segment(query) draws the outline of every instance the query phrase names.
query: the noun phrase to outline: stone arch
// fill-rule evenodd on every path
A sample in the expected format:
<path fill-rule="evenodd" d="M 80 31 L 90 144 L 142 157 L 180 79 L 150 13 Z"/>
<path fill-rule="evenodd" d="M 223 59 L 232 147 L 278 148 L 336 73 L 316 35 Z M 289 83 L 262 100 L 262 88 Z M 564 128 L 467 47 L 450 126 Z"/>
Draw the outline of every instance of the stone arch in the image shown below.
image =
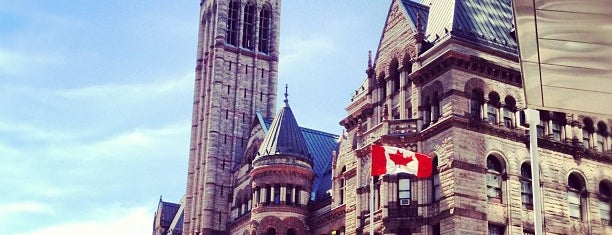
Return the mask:
<path fill-rule="evenodd" d="M 576 167 L 573 167 L 563 175 L 565 176 L 563 181 L 560 181 L 565 183 L 565 186 L 568 186 L 570 182 L 569 181 L 571 176 L 573 175 L 578 176 L 581 181 L 583 188 L 588 191 L 592 191 L 592 188 L 589 187 L 588 178 L 584 171 Z"/>
<path fill-rule="evenodd" d="M 282 231 L 286 232 L 286 231 L 290 229 L 294 229 L 297 235 L 298 234 L 306 234 L 306 227 L 304 221 L 300 219 L 293 217 L 288 217 L 283 220 L 282 223 L 284 227 L 282 227 Z"/>
<path fill-rule="evenodd" d="M 476 78 L 471 78 L 465 83 L 464 90 L 466 97 L 471 98 L 472 98 L 472 91 L 476 88 L 477 88 L 484 92 L 483 93 L 489 90 L 488 86 L 486 84 L 482 79 Z"/>
<path fill-rule="evenodd" d="M 274 216 L 267 216 L 263 218 L 257 226 L 257 233 L 260 234 L 266 234 L 267 231 L 271 228 L 277 229 L 275 230 L 280 232 L 279 228 L 281 228 L 283 224 L 281 220 L 278 217 Z"/>
<path fill-rule="evenodd" d="M 496 158 L 501 164 L 502 170 L 503 172 L 507 172 L 508 170 L 508 162 L 507 158 L 501 151 L 497 150 L 489 150 L 487 154 L 484 155 L 487 157 L 492 156 Z M 485 166 L 486 168 L 486 165 Z"/>

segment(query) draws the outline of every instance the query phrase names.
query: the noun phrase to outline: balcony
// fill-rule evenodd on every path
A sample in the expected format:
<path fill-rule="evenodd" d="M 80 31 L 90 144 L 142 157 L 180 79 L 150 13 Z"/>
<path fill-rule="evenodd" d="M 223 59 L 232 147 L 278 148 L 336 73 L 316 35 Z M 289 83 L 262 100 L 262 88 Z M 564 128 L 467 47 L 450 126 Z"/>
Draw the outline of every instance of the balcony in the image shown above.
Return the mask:
<path fill-rule="evenodd" d="M 357 137 L 357 148 L 360 149 L 380 139 L 384 136 L 389 137 L 404 138 L 418 136 L 419 134 L 417 119 L 397 119 L 393 120 L 385 120 L 368 130 L 363 133 Z"/>

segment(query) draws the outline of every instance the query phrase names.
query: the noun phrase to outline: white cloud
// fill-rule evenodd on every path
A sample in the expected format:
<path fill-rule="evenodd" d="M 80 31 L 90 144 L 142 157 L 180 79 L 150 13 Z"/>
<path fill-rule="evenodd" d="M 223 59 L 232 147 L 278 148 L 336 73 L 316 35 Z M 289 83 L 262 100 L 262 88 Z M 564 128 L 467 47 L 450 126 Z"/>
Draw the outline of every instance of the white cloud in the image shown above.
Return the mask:
<path fill-rule="evenodd" d="M 41 66 L 46 66 L 61 63 L 62 59 L 63 60 L 61 56 L 57 55 L 46 54 L 38 53 L 29 54 L 25 52 L 19 51 L 8 50 L 0 47 L 0 74 L 5 74 L 14 75 L 33 68 L 39 68 L 39 70 Z"/>
<path fill-rule="evenodd" d="M 175 93 L 183 91 L 190 91 L 193 85 L 192 83 L 194 76 L 193 71 L 177 79 L 168 79 L 153 81 L 148 83 L 134 84 L 114 84 L 94 85 L 86 87 L 75 88 L 71 89 L 60 90 L 54 93 L 62 98 L 73 99 L 93 98 L 100 99 L 109 99 L 124 101 L 132 100 L 130 101 L 146 99 L 152 96 Z"/>
<path fill-rule="evenodd" d="M 0 204 L 0 217 L 3 221 L 6 217 L 20 213 L 50 213 L 51 209 L 48 205 L 38 202 L 25 201 L 27 202 L 18 202 L 6 203 Z"/>
<path fill-rule="evenodd" d="M 109 208 L 101 209 L 90 218 L 86 220 L 77 221 L 68 223 L 58 224 L 47 227 L 40 228 L 32 231 L 10 234 L 8 235 L 47 235 L 51 234 L 74 235 L 80 235 L 84 234 L 93 235 L 124 234 L 150 234 L 152 229 L 152 213 L 149 208 L 145 207 L 123 208 L 115 208 L 109 205 Z"/>
<path fill-rule="evenodd" d="M 281 54 L 280 63 L 282 63 L 284 67 L 292 67 L 297 65 L 300 61 L 304 64 L 312 64 L 308 62 L 316 58 L 315 57 L 327 54 L 333 51 L 334 47 L 334 43 L 330 38 L 323 36 L 315 34 L 310 36 L 309 38 L 299 38 L 295 37 L 286 39 L 282 42 L 281 47 Z"/>

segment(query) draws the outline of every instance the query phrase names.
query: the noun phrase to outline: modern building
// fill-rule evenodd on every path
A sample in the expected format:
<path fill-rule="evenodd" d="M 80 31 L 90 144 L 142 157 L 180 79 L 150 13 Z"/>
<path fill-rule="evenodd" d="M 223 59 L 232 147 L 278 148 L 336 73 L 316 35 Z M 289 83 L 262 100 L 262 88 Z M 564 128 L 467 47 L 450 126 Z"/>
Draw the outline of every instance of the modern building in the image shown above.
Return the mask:
<path fill-rule="evenodd" d="M 424 0 L 420 3 L 407 0 L 392 0 L 377 51 L 368 58 L 365 78 L 355 91 L 346 109 L 348 115 L 339 122 L 346 130 L 339 136 L 300 127 L 286 97 L 280 110 L 273 118 L 276 95 L 280 1 L 206 1 L 202 5 L 192 140 L 187 191 L 184 203 L 184 213 L 177 212 L 174 217 L 184 216 L 182 234 L 367 234 L 371 227 L 376 234 L 533 234 L 533 211 L 528 133 L 521 110 L 526 107 L 510 0 Z M 612 117 L 541 111 L 538 132 L 544 224 L 545 234 L 612 234 L 610 223 L 610 207 L 612 195 Z M 374 143 L 399 147 L 428 154 L 434 161 L 434 173 L 429 179 L 418 179 L 410 175 L 387 175 L 370 180 L 370 146 Z M 369 202 L 371 190 L 375 199 L 372 206 Z"/>

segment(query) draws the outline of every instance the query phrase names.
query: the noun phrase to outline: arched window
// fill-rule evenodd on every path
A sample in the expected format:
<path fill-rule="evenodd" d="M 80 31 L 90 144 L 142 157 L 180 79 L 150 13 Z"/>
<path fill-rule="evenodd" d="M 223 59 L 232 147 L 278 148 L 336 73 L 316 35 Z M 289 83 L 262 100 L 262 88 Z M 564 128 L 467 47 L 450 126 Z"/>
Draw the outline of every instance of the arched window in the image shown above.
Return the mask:
<path fill-rule="evenodd" d="M 576 173 L 571 173 L 568 178 L 568 200 L 569 214 L 571 218 L 582 219 L 583 212 L 584 208 L 583 207 L 584 203 L 582 201 L 582 192 L 585 191 L 585 185 L 584 181 L 582 177 Z"/>
<path fill-rule="evenodd" d="M 399 63 L 397 59 L 395 57 L 391 62 L 389 66 L 389 80 L 392 81 L 392 87 L 391 94 L 395 94 L 394 93 L 399 91 L 400 89 L 400 80 Z"/>
<path fill-rule="evenodd" d="M 288 229 L 286 234 L 289 235 L 296 235 L 297 234 L 295 230 L 296 229 L 290 228 Z"/>
<path fill-rule="evenodd" d="M 439 119 L 440 115 L 440 109 L 439 96 L 437 91 L 433 93 L 433 94 L 431 102 L 432 110 L 432 121 L 435 122 Z"/>
<path fill-rule="evenodd" d="M 229 3 L 228 16 L 228 18 L 226 27 L 226 43 L 230 45 L 237 46 L 238 31 L 238 27 L 239 15 L 240 4 L 238 1 L 234 0 Z"/>
<path fill-rule="evenodd" d="M 432 194 L 433 202 L 439 202 L 441 198 L 441 187 L 439 171 L 438 166 L 438 158 L 434 158 L 433 160 L 432 179 Z"/>
<path fill-rule="evenodd" d="M 583 147 L 588 149 L 591 145 L 590 144 L 591 135 L 594 131 L 593 121 L 589 118 L 585 118 L 583 121 L 583 126 L 582 130 L 583 138 L 582 143 L 583 141 Z"/>
<path fill-rule="evenodd" d="M 398 197 L 399 205 L 401 206 L 410 205 L 411 201 L 411 181 L 408 174 L 400 174 L 398 178 Z"/>
<path fill-rule="evenodd" d="M 242 47 L 253 50 L 255 44 L 254 40 L 255 32 L 255 22 L 256 10 L 256 6 L 254 2 L 248 2 L 245 7 L 244 14 L 243 30 Z"/>
<path fill-rule="evenodd" d="M 599 185 L 599 201 L 600 217 L 603 225 L 606 226 L 610 226 L 611 211 L 612 195 L 611 183 L 608 181 L 602 181 Z"/>
<path fill-rule="evenodd" d="M 426 96 L 423 103 L 423 108 L 424 112 L 423 116 L 424 125 L 427 126 L 430 124 L 431 120 L 431 98 L 428 96 Z"/>
<path fill-rule="evenodd" d="M 509 128 L 513 128 L 515 127 L 514 122 L 514 114 L 516 111 L 516 102 L 514 98 L 510 96 L 507 96 L 504 101 L 505 105 L 503 115 L 503 125 Z"/>
<path fill-rule="evenodd" d="M 470 102 L 470 114 L 472 119 L 475 120 L 480 121 L 481 119 L 481 113 L 482 105 L 484 102 L 484 94 L 482 90 L 478 88 L 474 88 L 471 95 Z"/>
<path fill-rule="evenodd" d="M 259 39 L 258 48 L 259 52 L 266 53 L 266 54 L 270 52 L 269 49 L 270 39 L 271 17 L 271 8 L 269 4 L 265 4 L 260 12 L 259 21 Z"/>
<path fill-rule="evenodd" d="M 499 95 L 495 92 L 492 92 L 488 94 L 489 102 L 487 106 L 487 119 L 490 124 L 497 124 L 497 120 L 498 114 L 497 115 L 500 99 Z"/>
<path fill-rule="evenodd" d="M 522 205 L 523 209 L 533 209 L 533 199 L 532 184 L 532 180 L 531 167 L 529 163 L 523 163 L 521 166 L 521 180 L 520 178 L 521 186 L 521 191 Z"/>
<path fill-rule="evenodd" d="M 606 147 L 605 140 L 608 134 L 607 130 L 607 126 L 603 121 L 599 121 L 597 125 L 596 140 L 596 150 L 599 152 L 606 152 L 605 145 Z"/>
<path fill-rule="evenodd" d="M 276 229 L 274 228 L 269 228 L 266 233 L 266 235 L 276 235 Z"/>
<path fill-rule="evenodd" d="M 379 74 L 378 79 L 379 79 L 378 86 L 379 87 L 381 91 L 380 92 L 381 96 L 379 97 L 381 101 L 386 99 L 387 93 L 387 87 L 385 77 L 386 76 L 384 72 L 383 72 Z"/>
<path fill-rule="evenodd" d="M 345 188 L 346 184 L 345 179 L 343 175 L 345 173 L 346 169 L 346 168 L 344 165 L 339 175 L 340 179 L 339 194 L 339 205 L 340 205 L 344 204 L 345 194 Z"/>
<path fill-rule="evenodd" d="M 502 183 L 501 174 L 503 170 L 502 164 L 500 163 L 499 159 L 491 155 L 489 155 L 487 159 L 487 191 L 488 201 L 501 203 L 502 195 Z"/>

